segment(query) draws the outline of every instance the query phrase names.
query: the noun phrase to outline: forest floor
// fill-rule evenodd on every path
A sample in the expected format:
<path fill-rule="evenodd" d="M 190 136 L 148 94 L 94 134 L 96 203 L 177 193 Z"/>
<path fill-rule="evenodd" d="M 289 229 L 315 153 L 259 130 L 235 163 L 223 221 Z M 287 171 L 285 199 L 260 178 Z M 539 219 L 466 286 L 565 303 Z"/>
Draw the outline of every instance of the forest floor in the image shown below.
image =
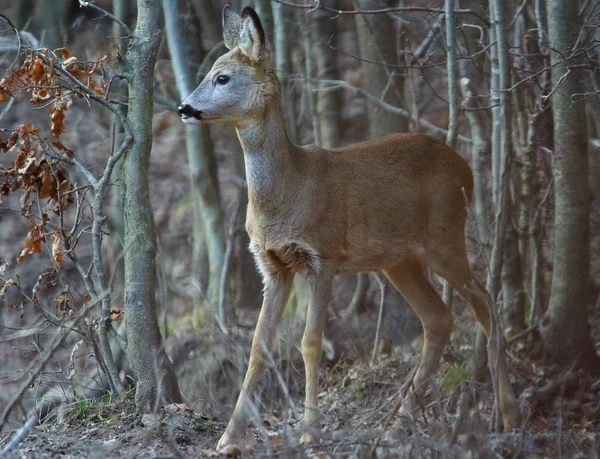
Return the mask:
<path fill-rule="evenodd" d="M 169 405 L 159 409 L 155 415 L 137 415 L 132 398 L 89 400 L 60 406 L 29 434 L 7 457 L 140 457 L 144 458 L 191 457 L 305 457 L 314 458 L 477 457 L 586 457 L 597 457 L 600 450 L 600 383 L 588 375 L 578 372 L 557 373 L 552 367 L 536 365 L 536 340 L 534 331 L 511 349 L 519 358 L 511 361 L 515 389 L 519 395 L 523 416 L 523 429 L 502 433 L 490 433 L 489 427 L 494 397 L 483 389 L 478 391 L 475 405 L 461 413 L 461 392 L 475 393 L 464 380 L 463 366 L 452 362 L 452 355 L 446 353 L 440 374 L 427 403 L 412 418 L 400 417 L 397 412 L 400 400 L 398 384 L 409 378 L 415 357 L 406 353 L 383 358 L 375 365 L 338 363 L 334 368 L 322 370 L 322 391 L 319 395 L 323 417 L 314 443 L 306 446 L 298 444 L 302 393 L 292 393 L 277 410 L 268 406 L 261 408 L 261 422 L 248 429 L 243 445 L 218 452 L 214 449 L 228 419 L 202 415 L 182 405 Z M 0 438 L 0 452 L 15 433 L 6 431 Z"/>

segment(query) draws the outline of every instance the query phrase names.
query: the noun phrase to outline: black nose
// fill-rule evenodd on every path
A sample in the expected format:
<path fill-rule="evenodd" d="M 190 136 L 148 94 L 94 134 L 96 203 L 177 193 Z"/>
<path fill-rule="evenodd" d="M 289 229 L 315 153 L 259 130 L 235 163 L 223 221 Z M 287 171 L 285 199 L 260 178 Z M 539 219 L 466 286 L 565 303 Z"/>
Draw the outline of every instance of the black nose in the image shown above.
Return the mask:
<path fill-rule="evenodd" d="M 178 112 L 180 117 L 183 116 L 193 117 L 199 119 L 201 118 L 201 114 L 202 112 L 193 108 L 188 104 L 183 104 L 178 107 Z"/>

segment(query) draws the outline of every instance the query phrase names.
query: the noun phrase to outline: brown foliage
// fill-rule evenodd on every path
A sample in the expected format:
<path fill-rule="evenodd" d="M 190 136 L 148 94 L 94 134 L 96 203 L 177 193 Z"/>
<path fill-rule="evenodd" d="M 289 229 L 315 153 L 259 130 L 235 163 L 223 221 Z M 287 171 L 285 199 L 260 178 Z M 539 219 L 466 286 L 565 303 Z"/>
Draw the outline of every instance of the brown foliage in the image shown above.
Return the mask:
<path fill-rule="evenodd" d="M 96 61 L 82 62 L 70 54 L 66 48 L 61 48 L 59 57 L 45 49 L 28 52 L 20 67 L 0 80 L 0 103 L 22 91 L 30 92 L 30 102 L 35 105 L 44 104 L 49 105 L 50 131 L 55 140 L 46 139 L 40 133 L 40 128 L 31 124 L 22 124 L 15 131 L 0 130 L 0 153 L 16 153 L 15 159 L 8 168 L 0 170 L 0 198 L 20 191 L 21 213 L 30 219 L 30 230 L 24 242 L 24 247 L 17 261 L 21 264 L 26 256 L 40 252 L 47 232 L 52 232 L 52 255 L 57 269 L 61 269 L 63 264 L 63 252 L 61 247 L 68 245 L 64 239 L 66 232 L 51 224 L 47 214 L 42 214 L 41 219 L 36 225 L 31 215 L 30 209 L 34 199 L 47 199 L 47 208 L 59 216 L 73 200 L 72 195 L 73 186 L 64 165 L 74 158 L 75 153 L 58 140 L 65 130 L 66 113 L 72 104 L 74 94 L 81 98 L 86 97 L 83 88 L 72 81 L 69 74 L 98 95 L 105 95 L 109 84 L 104 69 L 104 58 Z"/>

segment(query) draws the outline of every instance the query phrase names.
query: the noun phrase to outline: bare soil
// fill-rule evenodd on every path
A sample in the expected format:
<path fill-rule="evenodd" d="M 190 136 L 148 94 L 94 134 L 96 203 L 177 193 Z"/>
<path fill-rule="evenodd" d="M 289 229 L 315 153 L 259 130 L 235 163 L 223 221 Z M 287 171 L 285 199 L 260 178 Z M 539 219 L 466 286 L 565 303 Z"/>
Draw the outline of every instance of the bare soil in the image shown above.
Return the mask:
<path fill-rule="evenodd" d="M 336 367 L 322 370 L 323 390 L 320 395 L 320 408 L 324 414 L 313 445 L 299 445 L 302 394 L 292 394 L 276 408 L 270 403 L 261 408 L 261 419 L 248 429 L 243 446 L 235 446 L 221 452 L 213 450 L 225 426 L 226 419 L 196 413 L 182 405 L 170 405 L 159 409 L 156 414 L 137 415 L 131 398 L 107 402 L 96 401 L 88 405 L 64 405 L 52 411 L 8 457 L 63 457 L 67 458 L 124 457 L 290 457 L 331 458 L 462 457 L 598 457 L 600 412 L 598 392 L 600 384 L 588 375 L 577 373 L 557 374 L 552 368 L 537 366 L 533 360 L 519 359 L 514 383 L 519 392 L 524 419 L 524 430 L 502 433 L 490 433 L 493 398 L 484 388 L 479 387 L 474 405 L 461 414 L 458 400 L 462 390 L 470 391 L 464 382 L 449 388 L 450 374 L 455 366 L 450 355 L 446 355 L 438 383 L 434 385 L 421 409 L 410 418 L 398 416 L 399 384 L 406 381 L 416 357 L 410 348 L 405 353 L 384 358 L 376 365 L 338 363 Z M 15 432 L 7 432 L 0 440 L 1 450 Z M 534 336 L 524 342 L 532 345 Z"/>

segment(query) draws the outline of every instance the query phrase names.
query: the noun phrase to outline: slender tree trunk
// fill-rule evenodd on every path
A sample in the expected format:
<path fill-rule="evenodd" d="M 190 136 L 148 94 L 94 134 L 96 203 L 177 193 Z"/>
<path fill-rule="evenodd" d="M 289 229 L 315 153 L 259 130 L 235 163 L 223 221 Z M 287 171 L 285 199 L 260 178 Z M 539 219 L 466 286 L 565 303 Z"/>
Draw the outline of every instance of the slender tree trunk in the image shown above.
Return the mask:
<path fill-rule="evenodd" d="M 503 297 L 502 312 L 503 326 L 511 333 L 517 333 L 524 330 L 525 326 L 525 292 L 523 282 L 523 272 L 518 242 L 518 234 L 510 218 L 508 220 L 505 235 L 505 243 L 504 258 L 501 277 Z"/>
<path fill-rule="evenodd" d="M 269 44 L 273 44 L 274 24 L 274 15 L 272 9 L 271 0 L 254 0 L 254 6 L 260 18 L 267 41 Z"/>
<path fill-rule="evenodd" d="M 201 42 L 206 55 L 214 45 L 222 40 L 222 35 L 220 19 L 220 13 L 216 14 L 213 2 L 204 0 L 190 0 L 190 1 L 200 25 L 200 30 Z"/>
<path fill-rule="evenodd" d="M 33 16 L 33 0 L 12 0 L 13 10 L 13 21 L 15 25 L 19 30 L 23 29 L 27 23 Z"/>
<path fill-rule="evenodd" d="M 513 222 L 518 222 L 518 214 L 521 194 L 520 175 L 515 171 L 511 171 L 511 186 L 507 189 L 509 213 L 513 217 L 507 219 L 505 231 L 505 244 L 504 257 L 501 277 L 503 297 L 502 310 L 502 323 L 506 331 L 513 333 L 522 331 L 525 327 L 524 303 L 525 299 L 525 293 L 523 279 L 523 270 L 521 253 L 519 249 L 519 235 Z M 526 129 L 526 116 L 523 102 L 513 93 L 508 96 L 508 103 L 515 102 L 515 110 L 511 110 L 514 116 L 509 120 L 511 128 L 511 138 L 516 141 L 518 146 L 523 143 L 518 133 L 524 133 Z M 515 49 L 521 49 L 523 44 L 521 35 L 525 35 L 523 13 L 516 20 L 512 44 Z M 514 11 L 518 8 L 514 1 L 504 1 L 504 10 L 507 17 L 509 16 L 509 11 Z M 511 148 L 510 155 L 515 154 Z"/>
<path fill-rule="evenodd" d="M 397 64 L 397 55 L 396 42 L 397 30 L 395 21 L 389 16 L 385 14 L 377 14 L 375 15 L 356 15 L 356 24 L 361 57 L 387 64 Z M 403 107 L 403 94 L 404 79 L 402 75 L 392 69 L 382 65 L 363 62 L 361 64 L 364 74 L 364 89 L 369 93 L 382 98 L 385 102 L 398 107 Z M 408 119 L 384 111 L 368 102 L 369 136 L 374 139 L 391 133 L 408 131 Z M 393 0 L 362 0 L 358 2 L 354 1 L 356 7 L 363 9 L 378 9 L 396 6 L 398 2 Z"/>
<path fill-rule="evenodd" d="M 70 0 L 42 0 L 42 6 L 41 17 L 43 25 L 41 45 L 50 49 L 55 49 L 66 45 L 67 38 L 67 24 L 69 12 L 71 4 Z"/>
<path fill-rule="evenodd" d="M 282 106 L 289 138 L 292 142 L 297 143 L 298 139 L 296 117 L 296 101 L 293 93 L 293 89 L 289 83 L 287 76 L 291 74 L 293 69 L 291 57 L 292 49 L 292 43 L 290 39 L 290 30 L 293 24 L 292 15 L 294 10 L 274 1 L 272 4 L 274 20 L 274 38 L 277 74 L 281 82 L 281 88 Z"/>
<path fill-rule="evenodd" d="M 455 19 L 454 11 L 455 9 L 455 0 L 445 0 L 446 22 L 447 60 L 448 86 L 449 119 L 448 132 L 446 142 L 451 149 L 456 149 L 458 130 L 458 107 L 459 101 L 458 90 L 458 72 L 456 52 Z M 450 306 L 452 305 L 453 290 L 448 281 L 444 280 L 443 285 L 443 301 Z"/>
<path fill-rule="evenodd" d="M 117 272 L 113 275 L 119 287 L 123 285 L 124 273 L 123 261 L 120 255 L 123 249 L 122 241 L 124 232 L 123 191 L 121 186 L 123 178 L 123 159 L 122 157 L 113 169 L 111 180 L 118 185 L 110 192 L 110 206 L 111 210 L 108 214 L 108 224 L 112 234 L 108 246 L 110 254 L 111 268 Z M 128 0 L 113 0 L 113 14 L 124 23 L 130 26 L 132 17 Z M 115 49 L 126 50 L 128 45 L 126 33 L 118 23 L 114 22 L 112 27 L 113 45 Z M 113 114 L 111 119 L 113 134 L 113 151 L 116 151 L 123 142 L 125 137 L 124 131 L 118 120 L 117 116 Z M 111 91 L 112 98 L 123 101 L 127 101 L 127 84 L 125 80 L 117 79 L 112 82 Z M 116 109 L 122 110 L 126 117 L 127 106 L 120 106 Z"/>
<path fill-rule="evenodd" d="M 310 28 L 307 18 L 302 31 L 304 46 L 305 70 L 306 83 L 305 86 L 305 95 L 311 118 L 311 122 L 313 130 L 314 142 L 317 145 L 322 145 L 321 134 L 321 126 L 319 122 L 319 118 L 317 112 L 317 89 L 318 85 L 313 82 L 315 75 L 315 65 L 314 58 L 311 47 L 311 38 L 309 30 Z"/>
<path fill-rule="evenodd" d="M 126 72 L 130 86 L 129 90 L 128 121 L 133 137 L 131 148 L 126 154 L 124 174 L 126 188 L 124 205 L 125 219 L 125 245 L 128 249 L 125 253 L 125 317 L 127 329 L 127 357 L 136 378 L 136 405 L 139 410 L 145 411 L 152 410 L 161 399 L 173 402 L 181 402 L 181 396 L 173 368 L 164 350 L 158 326 L 155 304 L 156 274 L 156 234 L 148 184 L 148 170 L 152 139 L 153 83 L 157 52 L 161 37 L 160 22 L 160 8 L 158 0 L 138 0 L 137 25 L 126 55 Z"/>
<path fill-rule="evenodd" d="M 585 112 L 584 104 L 572 102 L 570 96 L 578 92 L 583 92 L 579 82 L 583 77 L 568 67 L 582 61 L 575 58 L 563 64 L 564 57 L 572 52 L 582 25 L 581 19 L 578 15 L 578 3 L 559 0 L 549 0 L 547 4 L 551 56 L 553 89 L 560 85 L 552 96 L 554 125 L 554 183 L 555 205 L 554 246 L 554 265 L 549 307 L 540 328 L 545 348 L 548 354 L 558 360 L 568 364 L 578 361 L 583 364 L 597 363 L 597 358 L 588 330 L 587 297 L 589 285 L 589 212 L 588 157 Z"/>
<path fill-rule="evenodd" d="M 490 154 L 489 123 L 489 110 L 483 110 L 484 105 L 489 105 L 480 97 L 489 90 L 484 89 L 483 81 L 484 69 L 484 55 L 470 59 L 464 59 L 459 62 L 460 86 L 463 99 L 462 105 L 467 110 L 466 115 L 470 128 L 473 141 L 471 149 L 471 165 L 474 177 L 474 191 L 473 204 L 479 240 L 486 248 L 490 242 L 489 219 L 488 186 L 486 177 L 486 162 Z M 464 27 L 461 36 L 465 38 L 461 42 L 465 55 L 475 54 L 480 48 L 473 46 L 479 38 L 479 29 L 474 27 Z M 479 12 L 483 17 L 487 8 L 487 3 L 479 0 L 462 0 L 460 4 L 462 8 L 470 9 Z M 483 27 L 483 21 L 469 17 L 468 22 Z"/>
<path fill-rule="evenodd" d="M 503 90 L 510 87 L 510 77 L 508 45 L 505 35 L 505 13 L 503 0 L 492 0 L 492 9 L 495 25 L 495 37 L 497 44 L 493 48 L 497 48 L 497 59 L 492 64 L 492 81 L 496 83 L 491 89 L 499 104 L 494 114 L 493 130 L 496 144 L 492 144 L 492 156 L 499 158 L 495 209 L 496 207 L 496 216 L 494 242 L 490 264 L 490 271 L 488 275 L 488 289 L 493 301 L 496 301 L 501 283 L 501 271 L 504 259 L 505 237 L 505 231 L 508 220 L 509 184 L 509 175 L 510 159 L 512 155 L 512 144 L 511 125 L 512 111 L 510 94 Z"/>
<path fill-rule="evenodd" d="M 313 13 L 310 23 L 310 40 L 312 47 L 312 53 L 314 57 L 314 75 L 316 79 L 338 79 L 333 52 L 329 46 L 329 41 L 335 33 L 335 23 L 327 12 L 318 10 Z M 318 91 L 316 95 L 316 115 L 319 126 L 321 146 L 325 148 L 336 148 L 339 144 L 341 134 L 340 111 L 340 90 L 329 90 L 327 91 Z M 320 87 L 317 83 L 314 87 Z"/>
<path fill-rule="evenodd" d="M 501 159 L 500 155 L 502 150 L 501 143 L 501 130 L 502 107 L 500 102 L 501 92 L 497 89 L 500 88 L 499 59 L 497 46 L 491 46 L 490 52 L 491 66 L 491 88 L 492 88 L 490 100 L 492 116 L 491 154 L 492 168 L 492 200 L 494 208 L 498 208 L 498 204 L 500 199 L 501 175 Z M 493 43 L 498 40 L 496 27 L 490 27 L 490 42 Z M 496 19 L 493 7 L 490 12 L 490 18 L 493 23 Z"/>
<path fill-rule="evenodd" d="M 216 309 L 219 286 L 225 251 L 223 213 L 221 208 L 215 158 L 212 152 L 212 142 L 206 125 L 186 125 L 186 146 L 194 206 L 194 222 L 193 227 L 194 235 L 194 275 L 199 278 L 202 268 L 202 257 L 198 250 L 202 245 L 201 241 L 205 239 L 209 263 L 209 272 L 207 293 L 206 297 L 209 308 L 214 311 Z M 193 63 L 200 59 L 194 59 L 195 50 L 200 49 L 199 42 L 183 36 L 183 32 L 191 28 L 181 18 L 191 18 L 191 14 L 181 15 L 180 12 L 185 10 L 185 2 L 174 0 L 162 0 L 168 44 L 179 93 L 182 100 L 190 94 L 197 87 Z"/>
<path fill-rule="evenodd" d="M 600 200 L 600 96 L 595 97 L 591 97 L 586 100 L 588 117 L 588 124 L 590 127 L 589 163 L 589 179 L 590 193 L 593 199 Z M 595 92 L 600 94 L 600 76 L 595 72 L 587 83 L 589 92 Z M 596 40 L 600 40 L 600 32 L 596 32 Z M 599 58 L 597 53 L 596 58 Z"/>
<path fill-rule="evenodd" d="M 498 118 L 494 120 L 494 128 L 499 130 L 498 138 L 500 149 L 497 154 L 499 158 L 498 193 L 496 205 L 495 231 L 486 288 L 490 295 L 492 301 L 490 313 L 491 331 L 488 343 L 488 357 L 494 354 L 493 350 L 495 346 L 498 357 L 498 362 L 490 362 L 490 370 L 499 374 L 506 365 L 504 350 L 504 338 L 498 325 L 496 313 L 496 306 L 501 283 L 501 275 L 505 249 L 505 231 L 509 218 L 508 212 L 509 206 L 509 184 L 510 162 L 512 154 L 512 144 L 511 125 L 512 111 L 510 94 L 506 91 L 510 86 L 510 74 L 508 44 L 506 36 L 507 22 L 504 0 L 492 0 L 490 8 L 493 12 L 497 54 L 496 69 L 492 63 L 492 75 L 496 74 L 497 86 L 492 87 L 492 92 L 498 94 L 499 110 L 497 114 Z M 500 418 L 499 402 L 496 398 L 496 419 L 494 424 L 498 425 Z M 495 388 L 497 398 L 499 389 Z M 493 377 L 492 382 L 498 382 Z"/>

